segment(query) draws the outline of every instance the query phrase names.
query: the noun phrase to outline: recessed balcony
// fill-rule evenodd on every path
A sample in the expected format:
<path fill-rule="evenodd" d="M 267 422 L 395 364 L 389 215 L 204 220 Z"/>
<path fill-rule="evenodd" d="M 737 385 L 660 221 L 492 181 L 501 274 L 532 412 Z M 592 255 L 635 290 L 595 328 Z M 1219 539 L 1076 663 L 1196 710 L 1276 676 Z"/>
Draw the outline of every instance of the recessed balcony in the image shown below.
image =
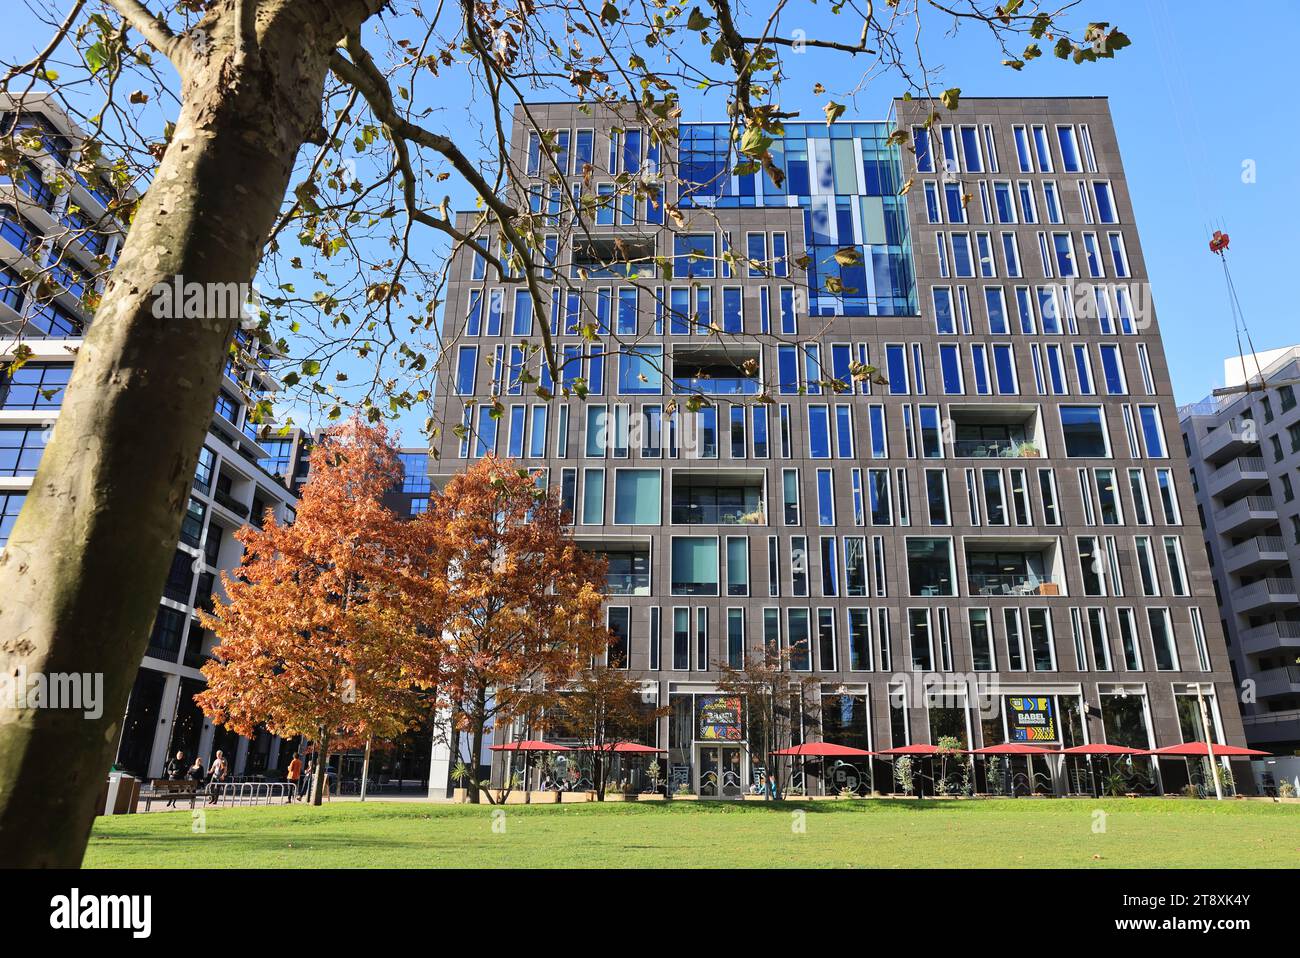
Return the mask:
<path fill-rule="evenodd" d="M 1220 497 L 1234 497 L 1258 488 L 1269 483 L 1263 457 L 1243 456 L 1228 461 L 1208 476 L 1207 487 L 1210 495 Z"/>
<path fill-rule="evenodd" d="M 577 543 L 582 550 L 606 559 L 607 566 L 605 594 L 620 596 L 647 596 L 651 594 L 650 543 L 642 539 L 625 539 L 603 538 L 596 540 L 584 540 L 579 537 Z"/>
<path fill-rule="evenodd" d="M 711 345 L 675 345 L 671 355 L 673 392 L 680 394 L 698 394 L 720 396 L 757 395 L 761 390 L 761 356 L 759 348 L 732 344 Z"/>
<path fill-rule="evenodd" d="M 1065 594 L 1065 582 L 1056 539 L 1050 537 L 1024 536 L 1012 537 L 972 536 L 965 539 L 963 545 L 965 556 L 968 592 L 972 597 L 1000 597 L 1053 596 Z"/>
<path fill-rule="evenodd" d="M 955 404 L 949 404 L 949 416 L 953 424 L 952 455 L 958 458 L 1037 458 L 1042 456 L 1044 447 L 1039 414 L 1036 406 L 1021 404 Z"/>
<path fill-rule="evenodd" d="M 746 469 L 706 470 L 673 470 L 671 478 L 671 523 L 688 525 L 763 525 L 767 523 L 765 488 L 766 471 Z"/>

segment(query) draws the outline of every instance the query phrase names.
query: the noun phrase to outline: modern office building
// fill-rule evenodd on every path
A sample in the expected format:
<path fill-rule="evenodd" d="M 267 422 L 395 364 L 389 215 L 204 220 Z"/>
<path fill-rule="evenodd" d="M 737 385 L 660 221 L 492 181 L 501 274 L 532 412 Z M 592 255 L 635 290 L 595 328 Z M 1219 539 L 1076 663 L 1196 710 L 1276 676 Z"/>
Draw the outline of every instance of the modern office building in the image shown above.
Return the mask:
<path fill-rule="evenodd" d="M 897 100 L 887 122 L 788 123 L 771 148 L 782 185 L 737 161 L 725 123 L 684 123 L 661 144 L 616 109 L 539 102 L 527 114 L 553 133 L 539 138 L 516 110 L 511 161 L 532 186 L 515 200 L 539 218 L 550 308 L 537 316 L 526 290 L 469 249 L 453 259 L 443 334 L 449 361 L 438 391 L 444 428 L 434 482 L 488 452 L 520 460 L 561 497 L 582 546 L 607 557 L 611 663 L 630 669 L 671 713 L 655 730 L 672 781 L 704 794 L 740 794 L 754 782 L 743 706 L 718 693 L 718 663 L 738 665 L 764 645 L 785 649 L 790 670 L 815 680 L 822 704 L 802 734 L 874 750 L 954 736 L 971 747 L 1013 741 L 1068 745 L 1102 741 L 1147 749 L 1201 738 L 1206 713 L 1220 742 L 1242 743 L 1241 721 L 1200 535 L 1138 232 L 1106 99 L 964 99 L 927 132 L 923 103 Z M 564 382 L 555 383 L 536 351 L 544 323 L 556 341 Z M 1058 761 L 1034 762 L 1057 790 L 1076 787 Z M 1160 762 L 1165 790 L 1187 783 L 1184 764 Z M 856 376 L 861 363 L 879 367 L 877 382 Z M 908 131 L 914 148 L 889 142 L 896 128 Z"/>
<path fill-rule="evenodd" d="M 1295 573 L 1300 565 L 1300 413 L 1296 398 L 1300 385 L 1300 345 L 1224 361 L 1224 383 L 1230 387 L 1251 383 L 1254 388 L 1180 407 L 1179 413 L 1198 513 L 1209 553 L 1215 593 L 1234 678 L 1241 691 L 1244 730 L 1250 745 L 1277 754 L 1296 754 L 1300 746 L 1300 600 Z"/>
<path fill-rule="evenodd" d="M 50 432 L 56 428 L 65 388 L 95 300 L 125 235 L 117 210 L 129 198 L 106 178 L 89 177 L 76 169 L 81 132 L 50 98 L 29 93 L 16 109 L 13 99 L 0 100 L 0 137 L 16 144 L 30 157 L 14 178 L 0 178 L 0 440 L 0 545 L 2 549 L 29 489 Z M 269 507 L 281 522 L 291 519 L 297 497 L 291 487 L 301 437 L 258 439 L 260 427 L 248 420 L 250 408 L 277 385 L 264 367 L 243 369 L 230 362 L 200 457 L 186 514 L 147 649 L 132 690 L 117 756 L 118 766 L 139 776 L 159 776 L 168 753 L 202 754 L 208 760 L 218 747 L 234 758 L 234 772 L 254 774 L 276 766 L 279 741 L 265 733 L 250 741 L 211 726 L 192 700 L 205 684 L 200 669 L 216 639 L 198 624 L 195 610 L 208 607 L 214 592 L 220 590 L 220 572 L 237 566 L 243 550 L 232 534 L 250 521 L 258 524 Z M 20 345 L 31 351 L 18 369 L 9 368 Z"/>

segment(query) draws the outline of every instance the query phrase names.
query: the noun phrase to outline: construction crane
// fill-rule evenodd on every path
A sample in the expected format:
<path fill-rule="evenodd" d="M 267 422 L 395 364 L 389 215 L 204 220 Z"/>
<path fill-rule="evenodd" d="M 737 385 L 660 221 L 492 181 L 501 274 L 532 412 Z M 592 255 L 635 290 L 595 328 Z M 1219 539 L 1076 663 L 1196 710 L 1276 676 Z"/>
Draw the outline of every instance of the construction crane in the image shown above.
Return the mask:
<path fill-rule="evenodd" d="M 1212 389 L 1212 396 L 1228 396 L 1254 392 L 1262 392 L 1269 388 L 1276 388 L 1286 385 L 1300 384 L 1300 378 L 1280 379 L 1265 383 L 1258 359 L 1228 265 L 1226 254 L 1230 239 L 1227 233 L 1217 230 L 1213 234 L 1209 244 L 1209 250 L 1220 258 L 1229 295 L 1239 355 L 1242 363 L 1242 384 Z M 1246 367 L 1246 351 L 1242 344 L 1243 335 L 1255 368 L 1255 379 L 1251 378 Z"/>

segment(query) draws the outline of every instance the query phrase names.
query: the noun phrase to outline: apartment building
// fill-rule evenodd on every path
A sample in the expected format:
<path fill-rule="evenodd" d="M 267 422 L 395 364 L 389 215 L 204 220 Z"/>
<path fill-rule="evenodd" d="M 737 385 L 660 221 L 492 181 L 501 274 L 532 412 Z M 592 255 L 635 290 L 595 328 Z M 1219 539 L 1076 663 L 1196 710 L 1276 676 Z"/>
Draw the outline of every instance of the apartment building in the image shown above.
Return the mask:
<path fill-rule="evenodd" d="M 629 669 L 670 713 L 653 731 L 674 785 L 712 796 L 749 791 L 760 771 L 745 751 L 745 707 L 718 692 L 719 662 L 737 667 L 762 646 L 783 648 L 791 671 L 815 680 L 822 702 L 810 736 L 874 750 L 954 736 L 970 747 L 1014 741 L 1066 746 L 1101 741 L 1147 749 L 1202 738 L 1207 713 L 1218 741 L 1241 743 L 1241 720 L 1200 535 L 1145 264 L 1106 99 L 964 99 L 929 131 L 923 104 L 896 99 L 887 121 L 788 124 L 771 149 L 786 178 L 780 186 L 735 158 L 726 123 L 684 123 L 661 144 L 616 108 L 530 103 L 527 114 L 552 133 L 539 138 L 516 109 L 511 158 L 532 184 L 518 201 L 544 220 L 550 309 L 538 316 L 527 293 L 468 249 L 453 259 L 443 332 L 449 360 L 438 393 L 445 428 L 433 482 L 489 452 L 520 460 L 561 497 L 582 546 L 607 557 L 611 663 Z M 1062 791 L 1081 787 L 1061 762 L 1034 760 L 1035 786 Z M 556 340 L 563 380 L 556 384 L 536 351 L 542 323 Z M 1183 762 L 1159 762 L 1159 785 L 1177 790 L 1190 774 Z M 888 141 L 895 128 L 910 131 L 911 148 Z M 860 377 L 861 363 L 880 368 L 876 381 Z M 435 779 L 449 758 L 434 748 Z"/>
<path fill-rule="evenodd" d="M 12 140 L 29 158 L 12 179 L 0 178 L 0 530 L 1 549 L 29 490 L 45 445 L 57 423 L 63 396 L 84 331 L 93 319 L 92 305 L 117 257 L 126 229 L 116 213 L 129 197 L 105 176 L 88 176 L 77 168 L 81 132 L 50 98 L 29 93 L 17 108 L 13 99 L 0 100 L 0 137 Z M 243 369 L 229 362 L 195 474 L 189 504 L 143 660 L 132 690 L 117 755 L 117 766 L 139 776 L 159 776 L 169 752 L 209 758 L 219 747 L 233 759 L 236 774 L 254 774 L 276 766 L 279 741 L 266 734 L 250 741 L 210 725 L 192 699 L 205 685 L 200 669 L 216 639 L 198 624 L 196 609 L 207 608 L 220 588 L 220 572 L 236 567 L 243 550 L 232 534 L 249 522 L 259 523 L 269 507 L 280 521 L 290 520 L 297 497 L 291 488 L 301 436 L 259 440 L 259 427 L 248 420 L 250 408 L 277 385 L 265 367 Z M 20 345 L 31 351 L 17 369 L 10 367 Z"/>
<path fill-rule="evenodd" d="M 1295 754 L 1300 747 L 1300 604 L 1295 578 L 1300 564 L 1300 503 L 1295 494 L 1300 485 L 1300 415 L 1296 393 L 1300 385 L 1300 346 L 1291 346 L 1224 360 L 1224 383 L 1231 388 L 1251 383 L 1251 389 L 1182 406 L 1179 415 L 1200 524 L 1203 529 L 1232 673 L 1241 691 L 1244 730 L 1250 746 L 1278 754 Z"/>

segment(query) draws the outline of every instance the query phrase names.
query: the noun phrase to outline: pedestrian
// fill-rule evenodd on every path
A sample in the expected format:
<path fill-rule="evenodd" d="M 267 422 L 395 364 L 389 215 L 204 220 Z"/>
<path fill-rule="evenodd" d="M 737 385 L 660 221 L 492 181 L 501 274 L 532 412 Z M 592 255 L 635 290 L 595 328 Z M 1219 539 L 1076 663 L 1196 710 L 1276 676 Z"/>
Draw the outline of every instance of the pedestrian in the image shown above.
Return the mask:
<path fill-rule="evenodd" d="M 223 751 L 218 750 L 210 767 L 208 784 L 209 796 L 209 804 L 216 804 L 218 795 L 216 786 L 227 778 L 228 768 Z"/>
<path fill-rule="evenodd" d="M 196 755 L 194 762 L 189 769 L 186 777 L 197 786 L 205 780 L 206 774 L 202 757 Z"/>
<path fill-rule="evenodd" d="M 164 769 L 164 777 L 169 781 L 182 781 L 186 771 L 183 752 L 178 751 L 173 759 L 169 760 Z M 176 795 L 172 791 L 171 796 L 167 802 L 165 807 L 175 807 Z"/>
<path fill-rule="evenodd" d="M 300 780 L 302 773 L 302 761 L 296 753 L 289 764 L 286 774 L 286 779 L 289 784 L 288 795 L 289 801 L 293 801 L 300 785 Z"/>
<path fill-rule="evenodd" d="M 310 786 L 310 783 L 314 774 L 314 761 L 309 758 L 307 762 L 299 785 L 298 794 L 302 799 Z"/>

